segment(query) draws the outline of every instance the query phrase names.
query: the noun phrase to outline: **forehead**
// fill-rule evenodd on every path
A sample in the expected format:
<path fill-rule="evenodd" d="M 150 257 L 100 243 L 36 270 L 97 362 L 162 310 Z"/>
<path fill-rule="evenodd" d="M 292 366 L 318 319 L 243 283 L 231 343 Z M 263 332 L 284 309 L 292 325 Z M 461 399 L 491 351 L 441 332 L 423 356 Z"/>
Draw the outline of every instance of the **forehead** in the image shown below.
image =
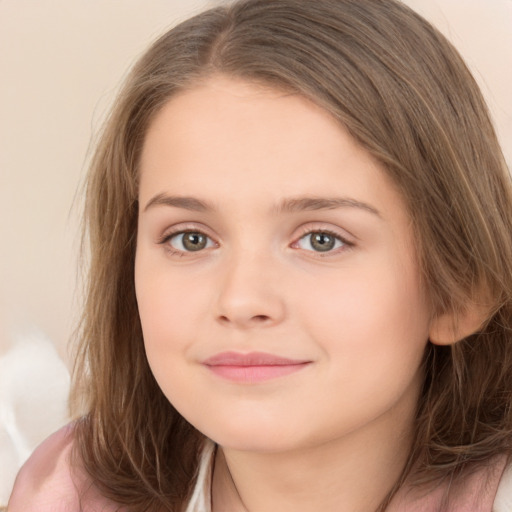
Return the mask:
<path fill-rule="evenodd" d="M 345 130 L 328 112 L 301 95 L 271 88 L 262 84 L 226 77 L 221 75 L 209 78 L 190 88 L 180 91 L 167 102 L 150 125 L 147 133 L 144 147 L 143 162 L 154 142 L 161 142 L 163 137 L 172 133 L 174 144 L 172 149 L 188 149 L 187 142 L 201 138 L 203 152 L 224 141 L 223 137 L 236 138 L 239 143 L 243 139 L 253 141 L 254 146 L 258 143 L 266 143 L 267 153 L 279 147 L 286 149 L 286 142 L 294 144 L 301 141 L 315 142 L 312 137 L 326 140 L 328 130 L 331 136 Z M 309 144 L 310 151 L 319 145 Z M 236 147 L 232 144 L 231 151 L 235 151 Z"/>
<path fill-rule="evenodd" d="M 352 138 L 344 128 L 331 114 L 302 96 L 268 88 L 260 85 L 224 77 L 214 77 L 173 97 L 156 116 L 147 132 L 141 159 L 140 199 L 142 204 L 158 193 L 207 196 L 210 203 L 225 204 L 238 200 L 247 206 L 253 203 L 261 205 L 278 204 L 283 197 L 305 195 L 323 197 L 350 194 L 354 200 L 375 202 L 375 209 L 380 210 L 387 198 L 396 203 L 398 193 L 389 182 L 379 163 Z"/>

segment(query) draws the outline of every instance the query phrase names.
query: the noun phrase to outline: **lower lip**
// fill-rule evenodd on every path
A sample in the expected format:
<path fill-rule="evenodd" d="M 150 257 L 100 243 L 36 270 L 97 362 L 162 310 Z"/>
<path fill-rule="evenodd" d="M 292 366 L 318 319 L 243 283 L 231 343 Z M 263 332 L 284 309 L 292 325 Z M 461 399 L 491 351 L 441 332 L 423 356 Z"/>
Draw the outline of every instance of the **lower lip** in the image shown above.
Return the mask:
<path fill-rule="evenodd" d="M 295 373 L 305 368 L 310 363 L 299 363 L 301 364 L 279 365 L 264 365 L 248 366 L 226 365 L 217 365 L 207 366 L 212 372 L 221 377 L 234 382 L 253 383 L 261 382 Z"/>

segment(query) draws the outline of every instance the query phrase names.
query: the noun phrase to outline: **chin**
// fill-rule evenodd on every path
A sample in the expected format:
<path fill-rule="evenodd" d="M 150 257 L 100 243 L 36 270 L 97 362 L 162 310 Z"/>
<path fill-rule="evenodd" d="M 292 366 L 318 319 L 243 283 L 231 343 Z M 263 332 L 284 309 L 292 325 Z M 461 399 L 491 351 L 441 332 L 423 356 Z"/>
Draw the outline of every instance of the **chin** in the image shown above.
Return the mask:
<path fill-rule="evenodd" d="M 256 439 L 255 436 L 249 436 L 245 437 L 239 436 L 235 438 L 231 437 L 219 437 L 218 440 L 213 439 L 216 443 L 224 448 L 243 452 L 266 453 L 277 453 L 290 451 L 299 447 L 296 443 L 292 442 L 288 439 L 282 438 L 281 439 L 275 438 L 270 439 L 264 436 L 260 436 Z"/>
<path fill-rule="evenodd" d="M 195 426 L 209 438 L 219 445 L 226 448 L 239 451 L 258 452 L 281 452 L 295 449 L 301 446 L 306 446 L 309 442 L 304 435 L 290 429 L 290 425 L 282 428 L 274 422 L 270 425 L 253 420 L 243 421 L 245 422 L 233 421 L 228 424 L 202 425 Z"/>

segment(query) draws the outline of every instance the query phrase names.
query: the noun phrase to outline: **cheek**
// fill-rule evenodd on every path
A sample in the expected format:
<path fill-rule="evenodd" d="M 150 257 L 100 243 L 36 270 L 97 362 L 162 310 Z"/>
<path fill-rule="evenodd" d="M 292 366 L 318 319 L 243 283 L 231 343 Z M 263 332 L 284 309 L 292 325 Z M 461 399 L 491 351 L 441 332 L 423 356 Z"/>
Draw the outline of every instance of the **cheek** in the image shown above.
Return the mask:
<path fill-rule="evenodd" d="M 340 361 L 350 361 L 350 368 L 355 368 L 359 365 L 365 365 L 368 372 L 381 369 L 386 362 L 393 366 L 394 361 L 417 361 L 427 342 L 428 336 L 429 315 L 424 297 L 415 274 L 407 265 L 396 265 L 389 264 L 364 267 L 364 272 L 350 271 L 329 283 L 325 283 L 322 292 L 318 289 L 309 294 L 307 304 L 302 316 L 304 329 L 314 333 L 318 342 L 329 355 L 338 357 Z"/>
<path fill-rule="evenodd" d="M 136 262 L 135 273 L 136 294 L 146 350 L 149 360 L 156 360 L 167 353 L 174 353 L 185 350 L 192 341 L 194 329 L 198 327 L 198 319 L 204 316 L 208 308 L 208 298 L 205 292 L 206 287 L 196 286 L 194 278 L 184 277 L 183 273 L 170 273 L 157 264 L 149 264 L 140 256 Z"/>
<path fill-rule="evenodd" d="M 310 294 L 308 301 L 309 306 L 302 317 L 302 329 L 310 333 L 324 353 L 324 360 L 329 363 L 321 368 L 327 384 L 321 391 L 314 389 L 325 403 L 324 409 L 338 412 L 331 412 L 332 418 L 330 425 L 334 432 L 341 425 L 355 425 L 367 421 L 392 407 L 413 386 L 419 386 L 421 379 L 421 366 L 428 337 L 428 314 L 423 295 L 415 280 L 402 267 L 398 269 L 388 265 L 383 273 L 383 267 L 373 270 L 367 266 L 364 273 L 347 272 L 338 286 L 332 283 L 321 293 Z"/>
<path fill-rule="evenodd" d="M 185 410 L 194 406 L 190 397 L 198 396 L 189 387 L 191 381 L 187 378 L 191 361 L 190 355 L 196 333 L 193 328 L 198 326 L 197 314 L 204 309 L 200 304 L 204 301 L 194 286 L 181 282 L 179 277 L 171 278 L 164 273 L 156 270 L 154 266 L 140 265 L 136 270 L 136 290 L 146 355 L 152 372 L 160 388 L 169 401 L 180 410 L 186 405 Z"/>

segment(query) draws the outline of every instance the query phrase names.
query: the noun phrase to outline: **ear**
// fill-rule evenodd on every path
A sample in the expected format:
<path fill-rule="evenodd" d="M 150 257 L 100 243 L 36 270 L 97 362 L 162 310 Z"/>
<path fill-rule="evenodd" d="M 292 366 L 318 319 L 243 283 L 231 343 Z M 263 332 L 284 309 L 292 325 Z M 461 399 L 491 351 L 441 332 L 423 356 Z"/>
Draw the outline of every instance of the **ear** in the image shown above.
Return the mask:
<path fill-rule="evenodd" d="M 451 345 L 476 332 L 481 329 L 490 316 L 491 310 L 488 304 L 484 304 L 475 302 L 471 302 L 465 306 L 463 311 L 454 312 L 452 311 L 446 312 L 436 317 L 431 321 L 429 334 L 429 338 L 432 343 L 438 345 Z"/>

